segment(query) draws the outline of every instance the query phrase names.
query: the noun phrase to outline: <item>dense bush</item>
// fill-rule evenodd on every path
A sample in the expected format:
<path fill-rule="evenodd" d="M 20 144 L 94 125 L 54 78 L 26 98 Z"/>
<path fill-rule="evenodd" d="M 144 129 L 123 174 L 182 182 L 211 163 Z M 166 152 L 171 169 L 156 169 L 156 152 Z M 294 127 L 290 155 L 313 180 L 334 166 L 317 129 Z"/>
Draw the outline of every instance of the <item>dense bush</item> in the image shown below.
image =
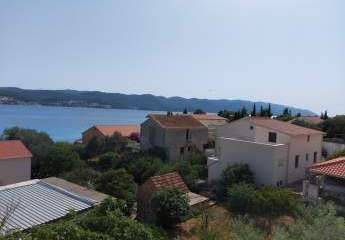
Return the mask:
<path fill-rule="evenodd" d="M 153 194 L 151 201 L 151 204 L 153 213 L 156 221 L 156 224 L 167 228 L 171 227 L 178 223 L 179 223 L 187 217 L 189 213 L 189 202 L 188 198 L 185 193 L 180 190 L 176 188 L 165 188 Z"/>
<path fill-rule="evenodd" d="M 125 200 L 128 205 L 129 210 L 132 207 L 136 200 L 136 192 L 137 188 L 136 184 L 133 179 L 132 175 L 128 174 L 125 169 L 120 169 L 116 170 L 110 170 L 100 175 L 96 181 L 96 189 L 101 192 L 105 193 L 117 198 Z"/>
<path fill-rule="evenodd" d="M 40 176 L 43 177 L 56 176 L 62 173 L 70 171 L 74 169 L 83 165 L 83 162 L 79 159 L 79 155 L 74 151 L 73 145 L 65 142 L 60 142 L 53 144 L 48 153 L 45 161 L 41 164 L 40 171 Z"/>
<path fill-rule="evenodd" d="M 62 174 L 62 175 L 59 176 L 66 180 L 91 189 L 94 189 L 97 178 L 102 174 L 98 172 L 91 168 L 87 167 L 79 167 L 81 168 L 72 169 L 74 170 Z"/>
<path fill-rule="evenodd" d="M 142 184 L 149 178 L 155 175 L 159 172 L 163 165 L 164 164 L 162 160 L 158 158 L 144 155 L 145 156 L 138 156 L 138 158 L 134 158 L 125 165 L 124 166 L 130 174 L 132 174 L 136 183 L 141 184 Z"/>
<path fill-rule="evenodd" d="M 115 153 L 111 152 L 107 152 L 99 156 L 98 159 L 97 166 L 100 171 L 106 171 L 111 169 L 112 168 L 116 169 L 119 166 L 120 162 L 120 161 Z"/>
<path fill-rule="evenodd" d="M 251 212 L 252 210 L 255 199 L 255 190 L 253 186 L 249 184 L 245 183 L 238 183 L 240 184 L 235 184 L 228 188 L 227 194 L 228 204 L 231 209 L 232 210 L 238 212 L 242 214 Z"/>
<path fill-rule="evenodd" d="M 241 183 L 241 182 L 250 184 L 254 184 L 254 176 L 249 167 L 247 164 L 233 164 L 235 165 L 231 165 L 224 169 L 222 173 L 221 178 L 217 184 L 216 191 L 217 198 L 222 201 L 226 199 L 227 189 L 234 184 Z"/>

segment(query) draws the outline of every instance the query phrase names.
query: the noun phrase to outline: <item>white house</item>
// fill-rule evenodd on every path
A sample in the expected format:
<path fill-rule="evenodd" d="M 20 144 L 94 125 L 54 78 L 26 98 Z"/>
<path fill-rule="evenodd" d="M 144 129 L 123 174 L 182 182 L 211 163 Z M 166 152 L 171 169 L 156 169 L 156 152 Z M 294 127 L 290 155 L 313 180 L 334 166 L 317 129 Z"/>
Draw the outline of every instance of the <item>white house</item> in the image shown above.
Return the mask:
<path fill-rule="evenodd" d="M 0 186 L 29 180 L 31 177 L 31 159 L 32 155 L 28 149 L 24 145 L 21 141 L 17 140 L 7 140 L 5 141 L 0 141 Z"/>
<path fill-rule="evenodd" d="M 255 176 L 255 180 L 258 185 L 271 185 L 280 186 L 289 184 L 295 182 L 304 178 L 306 168 L 317 162 L 321 161 L 321 152 L 323 132 L 306 128 L 269 118 L 257 117 L 246 117 L 217 128 L 217 133 L 215 155 L 208 158 L 209 178 L 210 181 L 218 179 L 225 168 L 229 165 L 237 163 L 244 163 L 249 165 Z"/>

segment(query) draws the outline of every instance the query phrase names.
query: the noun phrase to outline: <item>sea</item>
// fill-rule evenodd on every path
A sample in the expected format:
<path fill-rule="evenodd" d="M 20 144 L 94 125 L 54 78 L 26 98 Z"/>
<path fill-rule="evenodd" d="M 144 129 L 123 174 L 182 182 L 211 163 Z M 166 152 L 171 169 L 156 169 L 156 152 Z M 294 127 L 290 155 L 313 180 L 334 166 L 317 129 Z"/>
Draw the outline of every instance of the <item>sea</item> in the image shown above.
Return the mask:
<path fill-rule="evenodd" d="M 81 138 L 81 133 L 95 124 L 141 124 L 149 113 L 158 113 L 160 112 L 138 110 L 108 109 L 75 107 L 59 107 L 51 106 L 29 105 L 0 105 L 0 136 L 4 129 L 16 126 L 23 128 L 27 128 L 45 132 L 49 134 L 52 139 L 56 141 L 65 141 L 72 142 Z"/>

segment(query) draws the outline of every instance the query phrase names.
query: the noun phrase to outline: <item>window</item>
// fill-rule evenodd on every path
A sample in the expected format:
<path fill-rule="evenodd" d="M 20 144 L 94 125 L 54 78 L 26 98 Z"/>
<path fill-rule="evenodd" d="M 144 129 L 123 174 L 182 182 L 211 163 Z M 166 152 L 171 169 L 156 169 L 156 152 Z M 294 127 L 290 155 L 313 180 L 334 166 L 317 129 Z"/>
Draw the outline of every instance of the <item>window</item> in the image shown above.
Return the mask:
<path fill-rule="evenodd" d="M 317 162 L 318 154 L 317 152 L 314 152 L 314 156 L 313 161 L 315 164 Z"/>
<path fill-rule="evenodd" d="M 251 125 L 250 128 L 250 130 L 253 130 L 254 128 L 255 127 Z"/>
<path fill-rule="evenodd" d="M 298 168 L 299 166 L 299 155 L 296 155 L 295 158 L 295 168 Z"/>
<path fill-rule="evenodd" d="M 180 154 L 183 155 L 184 155 L 184 147 L 181 147 L 180 150 Z"/>
<path fill-rule="evenodd" d="M 191 145 L 190 147 L 189 145 L 187 149 L 188 151 L 189 153 L 192 149 Z"/>
<path fill-rule="evenodd" d="M 310 154 L 306 153 L 306 159 L 305 157 L 306 161 L 309 161 L 309 155 Z"/>
<path fill-rule="evenodd" d="M 188 141 L 190 138 L 189 128 L 188 130 L 187 128 L 186 133 L 186 140 Z"/>
<path fill-rule="evenodd" d="M 277 133 L 273 132 L 269 132 L 269 134 L 268 141 L 271 142 L 276 143 L 277 135 Z"/>
<path fill-rule="evenodd" d="M 310 135 L 308 135 L 307 138 L 307 142 L 310 142 Z"/>

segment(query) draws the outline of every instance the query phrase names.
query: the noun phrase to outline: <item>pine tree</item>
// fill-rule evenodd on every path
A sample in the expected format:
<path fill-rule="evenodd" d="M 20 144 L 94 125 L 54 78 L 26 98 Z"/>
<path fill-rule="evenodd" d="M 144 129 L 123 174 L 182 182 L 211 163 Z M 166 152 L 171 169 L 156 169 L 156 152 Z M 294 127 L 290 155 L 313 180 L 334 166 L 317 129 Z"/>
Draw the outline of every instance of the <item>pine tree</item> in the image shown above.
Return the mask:
<path fill-rule="evenodd" d="M 327 109 L 324 114 L 324 120 L 327 120 L 328 118 L 328 114 Z"/>

